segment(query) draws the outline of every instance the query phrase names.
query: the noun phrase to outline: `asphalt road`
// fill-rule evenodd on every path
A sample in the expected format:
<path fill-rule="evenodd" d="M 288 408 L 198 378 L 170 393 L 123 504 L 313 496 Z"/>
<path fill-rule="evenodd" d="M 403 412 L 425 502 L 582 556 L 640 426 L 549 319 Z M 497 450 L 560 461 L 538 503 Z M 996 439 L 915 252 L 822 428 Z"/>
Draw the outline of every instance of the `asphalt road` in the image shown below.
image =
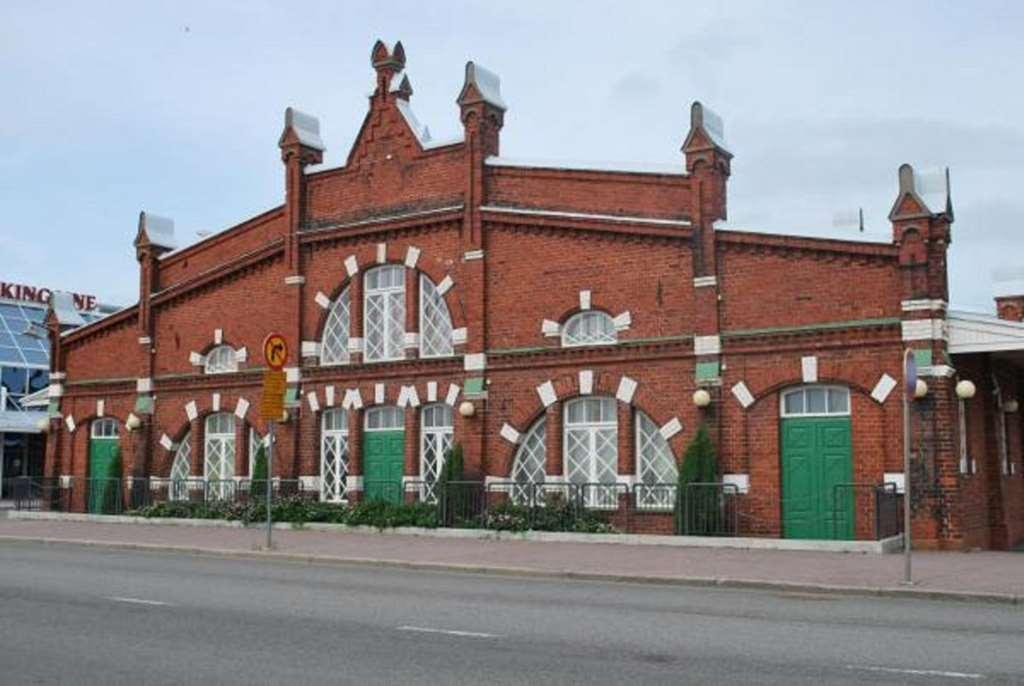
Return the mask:
<path fill-rule="evenodd" d="M 874 683 L 927 684 L 1024 683 L 1024 608 L 1020 607 L 532 579 L 230 559 L 53 546 L 0 543 L 0 684 L 243 684 L 286 683 L 433 684 L 578 683 L 851 684 Z"/>

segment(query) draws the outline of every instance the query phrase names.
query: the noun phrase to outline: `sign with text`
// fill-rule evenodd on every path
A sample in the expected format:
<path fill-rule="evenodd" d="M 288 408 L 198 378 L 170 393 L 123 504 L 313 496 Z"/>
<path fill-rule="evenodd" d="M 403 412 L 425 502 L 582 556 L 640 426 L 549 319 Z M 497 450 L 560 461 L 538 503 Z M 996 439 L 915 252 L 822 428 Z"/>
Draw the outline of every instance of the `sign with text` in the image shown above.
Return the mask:
<path fill-rule="evenodd" d="M 52 289 L 0 281 L 0 299 L 37 303 L 44 305 L 48 303 L 52 294 Z M 97 304 L 96 296 L 83 294 L 73 294 L 75 307 L 79 310 L 85 311 L 94 309 Z"/>
<path fill-rule="evenodd" d="M 269 370 L 264 373 L 260 412 L 261 419 L 268 421 L 280 421 L 285 410 L 284 400 L 286 391 L 286 374 L 279 370 Z"/>

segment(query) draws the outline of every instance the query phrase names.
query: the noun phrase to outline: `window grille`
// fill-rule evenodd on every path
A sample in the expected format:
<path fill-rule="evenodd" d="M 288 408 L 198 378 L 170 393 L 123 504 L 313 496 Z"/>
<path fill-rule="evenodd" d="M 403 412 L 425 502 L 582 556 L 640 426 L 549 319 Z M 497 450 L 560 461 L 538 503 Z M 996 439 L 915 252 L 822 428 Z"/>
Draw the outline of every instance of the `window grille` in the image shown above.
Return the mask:
<path fill-rule="evenodd" d="M 524 437 L 515 455 L 511 476 L 515 484 L 512 488 L 512 501 L 517 504 L 530 504 L 532 494 L 533 484 L 544 483 L 546 474 L 546 417 L 542 417 L 533 424 Z"/>
<path fill-rule="evenodd" d="M 349 362 L 350 308 L 350 289 L 346 288 L 335 301 L 332 305 L 326 322 L 321 342 L 320 359 L 320 364 L 325 366 L 345 364 Z"/>
<path fill-rule="evenodd" d="M 421 497 L 425 502 L 436 502 L 435 485 L 453 444 L 453 429 L 454 413 L 449 405 L 441 403 L 424 406 L 421 413 L 420 468 L 420 475 L 423 482 Z"/>
<path fill-rule="evenodd" d="M 563 346 L 567 347 L 578 346 L 613 344 L 617 342 L 617 335 L 612 318 L 607 313 L 595 310 L 588 310 L 574 315 L 567 321 L 563 329 Z"/>
<path fill-rule="evenodd" d="M 804 416 L 850 416 L 850 399 L 849 390 L 844 387 L 810 385 L 786 391 L 782 396 L 781 412 L 783 417 Z"/>
<path fill-rule="evenodd" d="M 187 481 L 191 476 L 192 444 L 191 431 L 184 436 L 177 448 L 169 475 L 170 479 L 168 498 L 172 500 L 188 500 L 188 485 Z"/>
<path fill-rule="evenodd" d="M 657 425 L 644 413 L 638 410 L 636 414 L 636 426 L 638 482 L 636 492 L 637 508 L 654 509 L 670 509 L 674 506 L 678 473 L 677 463 L 668 442 L 661 434 Z"/>
<path fill-rule="evenodd" d="M 404 413 L 402 409 L 395 406 L 379 406 L 368 409 L 365 415 L 364 425 L 366 430 L 392 430 L 404 428 Z"/>
<path fill-rule="evenodd" d="M 564 452 L 564 465 L 567 481 L 584 487 L 584 502 L 589 507 L 617 507 L 617 491 L 613 488 L 602 488 L 596 484 L 616 484 L 618 469 L 618 448 L 617 415 L 616 400 L 604 397 L 577 398 L 567 404 L 565 409 Z"/>
<path fill-rule="evenodd" d="M 438 357 L 453 355 L 452 332 L 452 324 L 450 314 L 443 296 L 439 293 L 435 284 L 425 275 L 420 275 L 420 357 Z"/>
<path fill-rule="evenodd" d="M 234 479 L 235 473 L 235 457 L 236 451 L 235 428 L 235 418 L 233 414 L 227 413 L 220 413 L 207 416 L 205 424 L 204 477 L 209 481 L 213 483 L 211 493 L 223 497 L 230 493 L 230 487 L 225 481 Z"/>
<path fill-rule="evenodd" d="M 117 438 L 119 434 L 119 429 L 118 422 L 114 419 L 108 418 L 94 420 L 91 424 L 91 438 Z"/>
<path fill-rule="evenodd" d="M 219 374 L 237 372 L 238 366 L 235 350 L 226 345 L 216 346 L 206 356 L 205 366 L 204 370 L 206 374 Z"/>
<path fill-rule="evenodd" d="M 329 502 L 343 502 L 347 496 L 347 469 L 349 457 L 348 430 L 348 411 L 342 408 L 336 408 L 325 411 L 322 416 L 321 433 L 321 500 Z"/>
<path fill-rule="evenodd" d="M 365 361 L 383 361 L 404 359 L 405 311 L 405 268 L 397 265 L 386 265 L 369 270 L 365 277 Z"/>

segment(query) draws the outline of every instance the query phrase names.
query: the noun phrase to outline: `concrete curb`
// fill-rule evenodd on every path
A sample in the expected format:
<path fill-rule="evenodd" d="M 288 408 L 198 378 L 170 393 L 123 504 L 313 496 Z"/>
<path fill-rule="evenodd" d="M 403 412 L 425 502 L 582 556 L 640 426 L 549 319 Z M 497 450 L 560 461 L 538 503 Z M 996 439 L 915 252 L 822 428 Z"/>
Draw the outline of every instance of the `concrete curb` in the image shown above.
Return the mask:
<path fill-rule="evenodd" d="M 346 566 L 378 567 L 411 570 L 451 572 L 525 578 L 571 580 L 673 586 L 704 587 L 844 596 L 1002 604 L 1007 605 L 1024 605 L 1024 596 L 1009 594 L 913 588 L 836 585 L 802 582 L 775 581 L 726 577 L 674 577 L 542 569 L 386 559 L 330 556 L 255 550 L 249 551 L 160 544 L 131 543 L 24 536 L 0 535 L 0 543 L 28 543 L 161 553 L 173 553 L 236 559 L 265 560 L 284 562 Z"/>
<path fill-rule="evenodd" d="M 885 554 L 902 551 L 902 536 L 876 541 L 815 541 L 767 538 L 676 536 L 636 534 L 597 534 L 531 531 L 519 532 L 467 529 L 400 527 L 381 529 L 369 526 L 353 526 L 342 524 L 315 523 L 295 524 L 282 522 L 274 524 L 274 530 L 315 531 L 385 535 L 401 535 L 448 539 L 606 544 L 698 548 L 874 554 Z M 55 521 L 162 526 L 241 528 L 261 528 L 260 523 L 248 527 L 239 521 L 167 518 L 146 518 L 123 515 L 98 515 L 79 513 L 8 511 L 6 518 L 12 520 L 35 521 Z"/>

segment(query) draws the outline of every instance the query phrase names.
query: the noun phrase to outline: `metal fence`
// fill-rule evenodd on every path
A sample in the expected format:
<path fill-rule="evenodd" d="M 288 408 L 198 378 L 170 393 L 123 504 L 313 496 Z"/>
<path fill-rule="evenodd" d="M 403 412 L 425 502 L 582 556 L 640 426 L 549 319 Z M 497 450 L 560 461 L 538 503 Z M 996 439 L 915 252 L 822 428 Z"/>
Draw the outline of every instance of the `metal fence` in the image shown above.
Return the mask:
<path fill-rule="evenodd" d="M 886 484 L 856 483 L 848 483 L 838 484 L 833 487 L 832 510 L 832 537 L 837 540 L 850 540 L 863 537 L 870 531 L 875 541 L 902 534 L 903 525 L 901 513 L 902 495 L 898 494 L 896 484 L 891 482 Z"/>
<path fill-rule="evenodd" d="M 13 508 L 19 510 L 38 510 L 69 511 L 73 508 L 71 482 L 57 477 L 25 477 L 5 478 L 0 486 L 0 492 L 5 500 L 10 503 Z"/>

